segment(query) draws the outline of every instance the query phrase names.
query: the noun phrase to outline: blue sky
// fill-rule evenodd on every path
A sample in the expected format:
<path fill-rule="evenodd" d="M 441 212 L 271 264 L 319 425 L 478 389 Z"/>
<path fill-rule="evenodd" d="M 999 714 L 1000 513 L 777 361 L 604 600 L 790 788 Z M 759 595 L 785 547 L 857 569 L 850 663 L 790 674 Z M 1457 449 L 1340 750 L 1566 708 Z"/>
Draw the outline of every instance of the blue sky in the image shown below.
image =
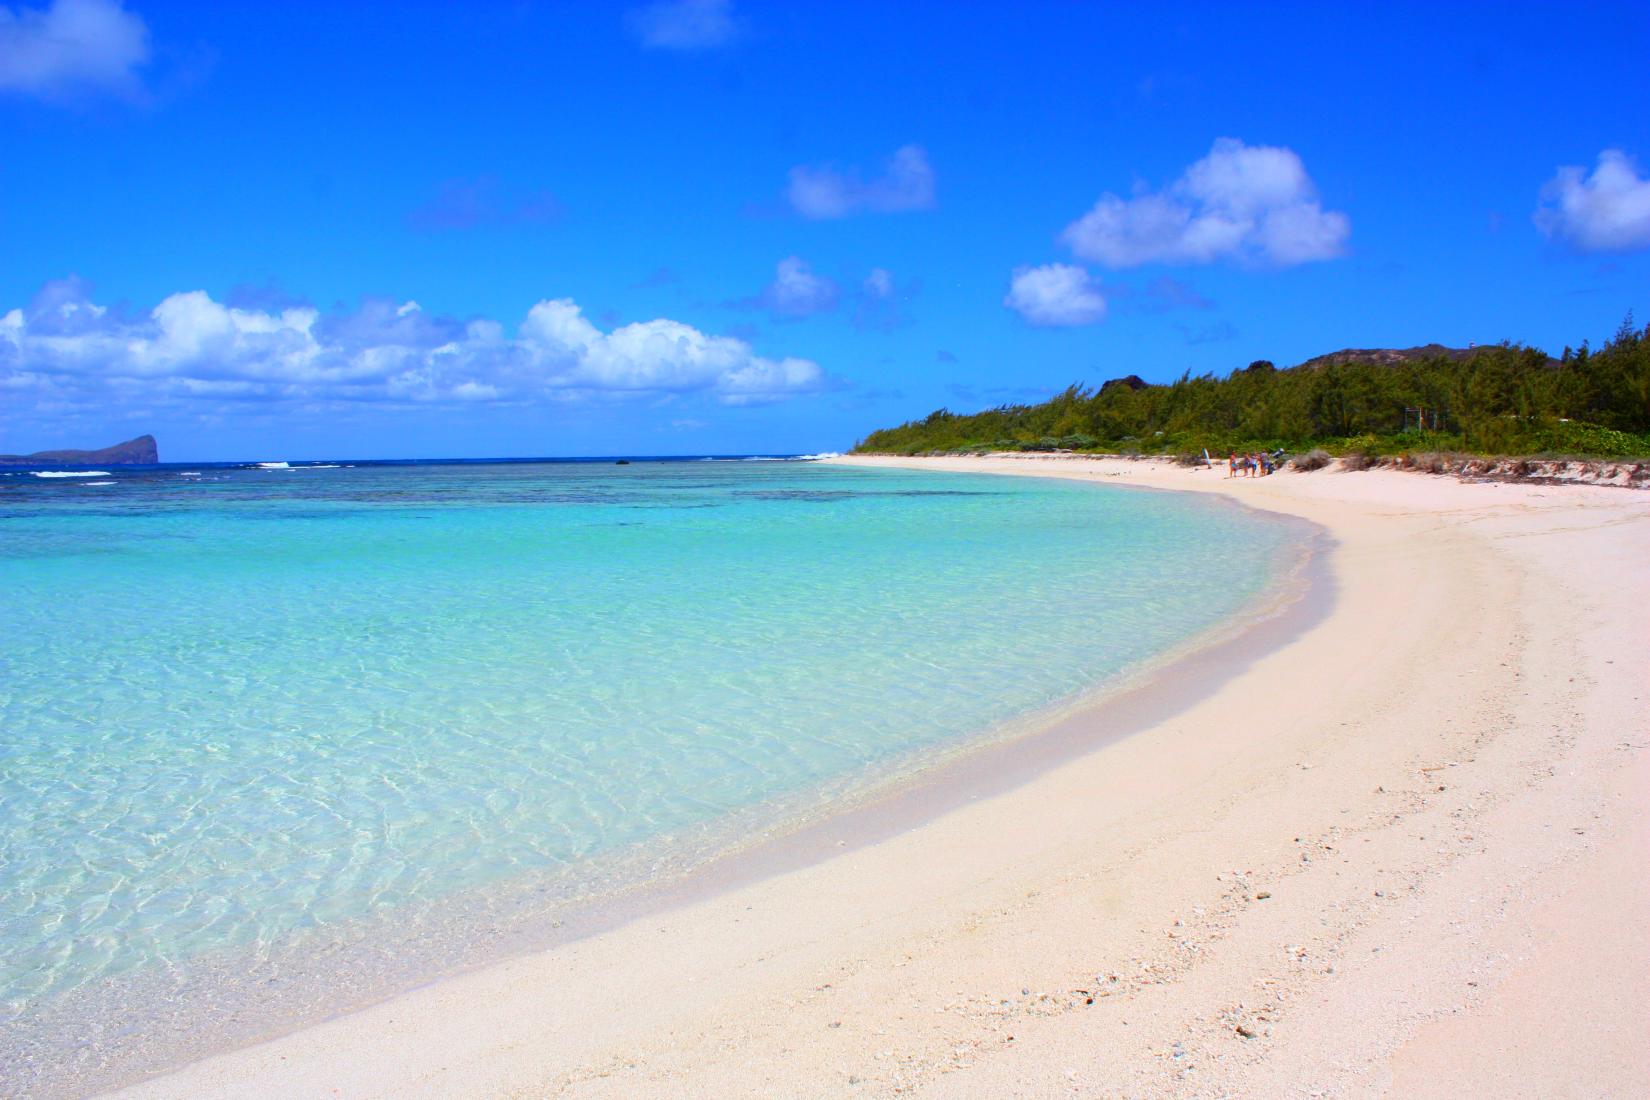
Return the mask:
<path fill-rule="evenodd" d="M 147 0 L 0 0 L 0 452 L 104 443 L 152 430 L 172 459 L 823 451 L 943 405 L 965 411 L 1133 372 L 1155 381 L 1271 359 L 1283 366 L 1338 347 L 1517 341 L 1550 349 L 1608 337 L 1627 310 L 1650 311 L 1650 10 L 1641 5 L 1325 6 L 983 4 L 575 4 L 189 5 Z"/>

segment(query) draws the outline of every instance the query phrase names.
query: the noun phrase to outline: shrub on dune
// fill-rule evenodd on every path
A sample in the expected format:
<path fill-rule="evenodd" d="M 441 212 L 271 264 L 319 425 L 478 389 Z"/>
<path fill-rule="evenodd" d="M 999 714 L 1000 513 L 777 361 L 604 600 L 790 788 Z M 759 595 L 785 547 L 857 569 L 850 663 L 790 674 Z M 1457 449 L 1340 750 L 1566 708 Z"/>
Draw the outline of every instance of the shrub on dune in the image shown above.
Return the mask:
<path fill-rule="evenodd" d="M 1380 457 L 1367 452 L 1355 451 L 1344 455 L 1340 460 L 1342 468 L 1349 471 L 1362 471 L 1370 469 L 1380 464 Z"/>
<path fill-rule="evenodd" d="M 1332 457 L 1328 452 L 1320 448 L 1316 448 L 1306 453 L 1293 456 L 1289 463 L 1295 469 L 1308 472 L 1323 469 L 1331 463 Z"/>

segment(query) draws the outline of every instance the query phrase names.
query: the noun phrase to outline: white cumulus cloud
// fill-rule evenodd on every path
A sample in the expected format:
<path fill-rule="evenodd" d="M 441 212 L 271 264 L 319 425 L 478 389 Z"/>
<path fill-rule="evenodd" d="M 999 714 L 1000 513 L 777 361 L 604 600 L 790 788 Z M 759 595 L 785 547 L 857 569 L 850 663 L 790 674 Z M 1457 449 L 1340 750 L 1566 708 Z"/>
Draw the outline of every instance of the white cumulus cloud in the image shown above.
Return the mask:
<path fill-rule="evenodd" d="M 1563 166 L 1541 191 L 1541 204 L 1533 217 L 1539 229 L 1550 238 L 1561 240 L 1580 250 L 1594 252 L 1625 251 L 1650 248 L 1650 180 L 1639 175 L 1631 158 L 1619 149 L 1606 149 L 1601 152 L 1590 176 L 1579 166 Z"/>
<path fill-rule="evenodd" d="M 729 0 L 663 0 L 628 12 L 628 26 L 646 48 L 686 51 L 708 50 L 725 45 L 736 37 L 737 29 Z"/>
<path fill-rule="evenodd" d="M 810 359 L 759 356 L 745 340 L 708 334 L 679 321 L 658 319 L 601 330 L 569 298 L 547 299 L 532 306 L 512 336 L 494 319 L 461 321 L 430 315 L 415 303 L 372 298 L 351 312 L 324 313 L 308 306 L 271 310 L 230 307 L 197 290 L 172 294 L 146 313 L 124 314 L 93 304 L 83 283 L 69 280 L 48 283 L 29 305 L 0 314 L 0 388 L 50 401 L 95 404 L 117 389 L 156 399 L 324 403 L 375 402 L 388 405 L 697 395 L 731 405 L 755 404 L 818 391 L 828 384 L 823 370 Z"/>
<path fill-rule="evenodd" d="M 148 31 L 141 17 L 124 9 L 120 0 L 54 0 L 45 8 L 0 6 L 0 89 L 54 99 L 94 92 L 106 92 L 135 97 L 142 89 L 136 70 L 150 59 Z"/>
<path fill-rule="evenodd" d="M 889 213 L 929 209 L 935 204 L 935 176 L 924 149 L 915 145 L 907 145 L 895 151 L 886 163 L 882 174 L 867 180 L 855 169 L 842 170 L 831 166 L 797 166 L 790 171 L 787 198 L 796 213 L 810 219 L 833 219 L 863 212 Z"/>
<path fill-rule="evenodd" d="M 1017 312 L 1029 323 L 1040 326 L 1071 326 L 1091 324 L 1102 320 L 1106 313 L 1107 303 L 1098 285 L 1084 268 L 1060 263 L 1053 263 L 1036 267 L 1024 266 L 1015 269 L 1004 304 Z"/>
<path fill-rule="evenodd" d="M 1142 191 L 1127 199 L 1112 193 L 1103 194 L 1092 209 L 1065 228 L 1060 238 L 1080 258 L 1114 268 L 1153 263 L 1210 263 L 1224 260 L 1285 266 L 1341 256 L 1351 231 L 1346 214 L 1323 209 L 1300 157 L 1287 147 L 1249 146 L 1236 139 L 1220 138 L 1205 157 L 1191 165 L 1173 184 L 1158 192 Z"/>

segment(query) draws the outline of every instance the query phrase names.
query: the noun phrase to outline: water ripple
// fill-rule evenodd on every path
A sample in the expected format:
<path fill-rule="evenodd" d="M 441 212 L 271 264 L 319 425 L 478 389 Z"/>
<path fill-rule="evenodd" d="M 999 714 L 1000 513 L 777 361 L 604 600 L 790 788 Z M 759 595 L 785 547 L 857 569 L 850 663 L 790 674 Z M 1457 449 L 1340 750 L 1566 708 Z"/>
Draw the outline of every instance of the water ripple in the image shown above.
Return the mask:
<path fill-rule="evenodd" d="M 62 1017 L 78 995 L 116 1011 L 125 994 L 184 974 L 321 968 L 341 929 L 367 923 L 387 959 L 415 915 L 459 897 L 577 895 L 615 852 L 648 853 L 636 866 L 657 867 L 723 827 L 758 828 L 766 808 L 858 781 L 914 753 L 954 743 L 1118 673 L 1236 611 L 1265 584 L 1289 537 L 1274 525 L 1208 502 L 1058 483 L 760 463 L 674 465 L 342 468 L 299 478 L 223 469 L 210 478 L 123 475 L 121 491 L 96 498 L 49 479 L 14 479 L 0 518 L 0 638 L 0 1022 L 0 1049 L 45 1065 L 92 1033 L 110 1050 L 125 1041 L 116 1018 Z M 494 928 L 501 919 L 493 902 L 471 901 Z"/>

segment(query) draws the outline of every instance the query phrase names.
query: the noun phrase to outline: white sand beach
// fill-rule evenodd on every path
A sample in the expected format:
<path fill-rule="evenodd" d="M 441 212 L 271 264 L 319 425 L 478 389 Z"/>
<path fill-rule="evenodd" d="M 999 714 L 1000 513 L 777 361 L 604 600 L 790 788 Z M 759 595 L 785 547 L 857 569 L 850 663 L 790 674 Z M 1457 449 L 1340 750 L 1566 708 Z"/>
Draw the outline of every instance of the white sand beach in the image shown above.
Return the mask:
<path fill-rule="evenodd" d="M 1095 748 L 1053 763 L 1027 780 L 883 837 L 576 942 L 436 983 L 359 1012 L 183 1068 L 120 1092 L 125 1097 L 1187 1096 L 1618 1097 L 1650 1095 L 1650 559 L 1650 493 L 1615 488 L 1485 483 L 1393 471 L 1293 473 L 1253 481 L 1156 462 L 1023 456 L 839 462 L 1091 479 L 1111 484 L 1216 493 L 1322 525 L 1335 598 L 1325 614 L 1278 646 L 1256 641 L 1224 677 L 1177 665 L 1156 686 L 1186 699 L 1128 738 L 1108 738 L 1106 707 L 1066 719 L 1089 726 Z"/>

